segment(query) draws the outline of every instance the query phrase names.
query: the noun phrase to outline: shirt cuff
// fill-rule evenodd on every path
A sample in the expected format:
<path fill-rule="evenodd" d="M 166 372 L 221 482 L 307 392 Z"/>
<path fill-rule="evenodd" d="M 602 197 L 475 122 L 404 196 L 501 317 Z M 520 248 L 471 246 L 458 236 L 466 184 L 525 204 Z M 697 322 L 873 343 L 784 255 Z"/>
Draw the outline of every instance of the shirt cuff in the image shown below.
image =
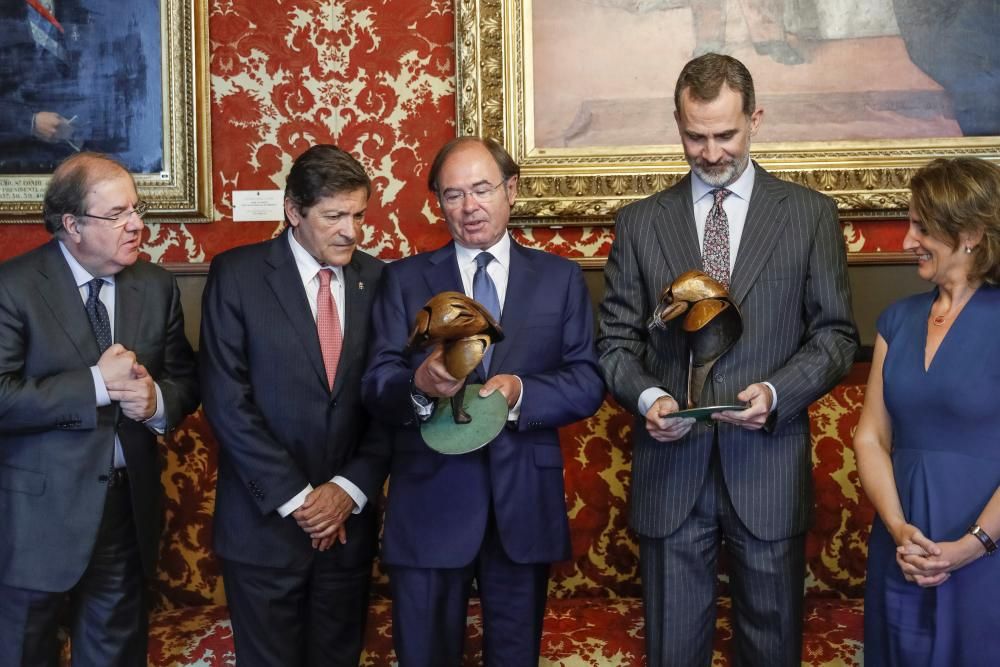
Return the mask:
<path fill-rule="evenodd" d="M 769 382 L 765 381 L 761 383 L 768 387 L 771 393 L 772 399 L 771 405 L 770 412 L 774 412 L 776 410 L 778 403 L 778 399 L 775 387 Z"/>
<path fill-rule="evenodd" d="M 308 484 L 305 488 L 285 503 L 278 507 L 277 511 L 282 518 L 286 517 L 299 508 L 304 502 L 309 493 L 313 491 L 312 485 Z"/>
<path fill-rule="evenodd" d="M 364 508 L 367 502 L 367 497 L 358 487 L 345 477 L 340 476 L 336 476 L 332 478 L 331 482 L 339 486 L 352 498 L 356 505 L 355 509 L 352 510 L 352 514 L 359 514 Z"/>
<path fill-rule="evenodd" d="M 649 387 L 640 394 L 638 402 L 639 416 L 645 416 L 656 401 L 661 397 L 666 396 L 670 396 L 670 394 L 660 387 Z"/>
<path fill-rule="evenodd" d="M 100 372 L 100 371 L 97 365 L 90 367 L 94 383 L 96 398 L 96 403 L 97 407 L 103 407 L 111 404 L 111 399 L 108 393 L 106 385 Z"/>
<path fill-rule="evenodd" d="M 513 407 L 511 407 L 508 413 L 508 421 L 515 422 L 519 419 L 522 402 L 524 397 L 523 390 L 523 383 L 519 376 L 513 375 L 519 381 L 519 396 L 517 401 Z"/>
<path fill-rule="evenodd" d="M 164 404 L 162 392 L 158 384 L 154 383 L 156 398 L 156 409 L 153 415 L 143 421 L 144 425 L 158 434 L 163 434 L 166 429 L 166 420 Z"/>
<path fill-rule="evenodd" d="M 417 397 L 411 394 L 411 401 L 418 417 L 422 421 L 424 421 L 432 416 L 435 406 L 434 402 L 426 405 L 418 401 Z"/>

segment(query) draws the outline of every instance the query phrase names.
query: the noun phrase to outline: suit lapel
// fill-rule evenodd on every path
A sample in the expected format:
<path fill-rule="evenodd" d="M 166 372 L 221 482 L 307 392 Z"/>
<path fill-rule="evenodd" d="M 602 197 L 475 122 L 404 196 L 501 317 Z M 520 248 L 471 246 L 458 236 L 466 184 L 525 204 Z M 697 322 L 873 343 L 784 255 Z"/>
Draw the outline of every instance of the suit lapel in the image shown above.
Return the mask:
<path fill-rule="evenodd" d="M 267 259 L 270 268 L 266 280 L 277 302 L 295 333 L 295 338 L 303 349 L 319 380 L 324 388 L 328 387 L 326 374 L 319 343 L 317 330 L 294 258 L 286 235 L 291 232 L 287 229 L 282 236 L 271 242 Z"/>
<path fill-rule="evenodd" d="M 788 221 L 788 212 L 784 201 L 789 193 L 781 181 L 755 165 L 756 175 L 744 229 L 731 280 L 731 296 L 736 304 L 741 304 L 770 256 Z"/>
<path fill-rule="evenodd" d="M 521 327 L 528 321 L 534 309 L 534 302 L 539 293 L 537 272 L 528 253 L 511 238 L 510 255 L 510 262 L 506 292 L 500 325 L 504 333 L 504 340 L 495 346 L 490 366 L 490 374 L 494 375 L 498 373 L 513 345 L 511 341 L 515 340 Z"/>
<path fill-rule="evenodd" d="M 127 267 L 115 276 L 115 342 L 120 343 L 129 350 L 134 350 L 136 339 L 144 313 L 144 298 L 145 286 L 143 282 L 135 279 L 134 272 L 131 267 Z"/>
<path fill-rule="evenodd" d="M 701 250 L 699 246 L 691 196 L 690 173 L 675 186 L 660 194 L 658 201 L 663 210 L 662 217 L 653 224 L 662 252 L 671 270 L 671 280 L 685 271 L 702 268 Z"/>
<path fill-rule="evenodd" d="M 433 253 L 430 258 L 431 268 L 425 273 L 425 278 L 432 296 L 445 291 L 454 291 L 464 294 L 464 288 L 458 268 L 454 242 L 451 242 Z"/>
<path fill-rule="evenodd" d="M 99 356 L 96 340 L 71 270 L 63 256 L 56 240 L 52 240 L 45 248 L 38 270 L 42 277 L 39 283 L 39 294 L 48 305 L 57 321 L 73 344 L 81 358 L 88 364 L 93 363 Z"/>
<path fill-rule="evenodd" d="M 357 251 L 348 265 L 343 269 L 345 302 L 344 306 L 345 320 L 343 324 L 344 338 L 332 394 L 335 398 L 344 387 L 349 368 L 356 364 L 365 362 L 365 332 L 367 328 L 365 320 L 370 311 L 369 302 L 372 297 L 372 286 L 366 283 L 365 276 L 357 259 Z"/>

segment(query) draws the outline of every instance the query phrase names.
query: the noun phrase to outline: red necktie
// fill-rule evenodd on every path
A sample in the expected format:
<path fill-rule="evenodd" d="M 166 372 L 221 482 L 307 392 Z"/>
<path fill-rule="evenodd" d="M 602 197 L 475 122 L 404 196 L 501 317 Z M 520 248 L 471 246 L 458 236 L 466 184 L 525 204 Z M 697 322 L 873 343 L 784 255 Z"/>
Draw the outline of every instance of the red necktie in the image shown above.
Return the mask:
<path fill-rule="evenodd" d="M 332 391 L 343 341 L 342 329 L 335 302 L 330 287 L 332 271 L 324 268 L 317 272 L 320 284 L 317 296 L 317 325 L 318 335 L 329 387 Z"/>

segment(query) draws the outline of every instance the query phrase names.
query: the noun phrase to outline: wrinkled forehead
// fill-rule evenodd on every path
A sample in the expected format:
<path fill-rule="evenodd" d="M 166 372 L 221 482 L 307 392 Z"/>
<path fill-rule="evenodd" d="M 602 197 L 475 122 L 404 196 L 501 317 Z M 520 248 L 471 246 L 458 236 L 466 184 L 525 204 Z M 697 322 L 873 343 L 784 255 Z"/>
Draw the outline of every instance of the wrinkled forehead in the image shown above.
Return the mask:
<path fill-rule="evenodd" d="M 126 206 L 134 204 L 137 197 L 137 192 L 131 175 L 126 171 L 119 169 L 106 169 L 97 173 L 89 174 L 85 191 L 84 201 L 86 205 L 103 202 L 114 206 L 117 205 Z"/>

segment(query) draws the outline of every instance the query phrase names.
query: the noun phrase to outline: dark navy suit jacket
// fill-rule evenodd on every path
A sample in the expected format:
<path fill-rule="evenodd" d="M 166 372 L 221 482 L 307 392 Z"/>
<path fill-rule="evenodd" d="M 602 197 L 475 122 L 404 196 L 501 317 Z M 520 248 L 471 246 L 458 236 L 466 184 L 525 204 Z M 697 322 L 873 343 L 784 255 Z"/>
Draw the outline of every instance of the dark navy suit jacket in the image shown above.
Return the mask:
<path fill-rule="evenodd" d="M 512 243 L 507 288 L 501 323 L 506 338 L 495 347 L 489 375 L 514 374 L 523 382 L 523 400 L 517 428 L 505 428 L 489 445 L 473 453 L 450 456 L 431 451 L 421 439 L 410 393 L 410 377 L 429 352 L 403 352 L 416 314 L 434 294 L 445 291 L 463 291 L 453 242 L 436 251 L 404 259 L 387 266 L 373 312 L 373 344 L 368 368 L 363 381 L 363 397 L 370 410 L 395 426 L 382 555 L 384 564 L 450 569 L 470 564 L 477 554 L 487 525 L 491 501 L 503 546 L 512 560 L 522 563 L 542 563 L 568 558 L 570 549 L 563 485 L 562 456 L 556 429 L 593 414 L 603 399 L 604 389 L 595 358 L 592 311 L 581 269 L 569 260 Z"/>
<path fill-rule="evenodd" d="M 315 487 L 340 474 L 357 486 L 369 499 L 365 509 L 347 520 L 347 544 L 332 546 L 343 567 L 363 566 L 374 555 L 376 543 L 376 505 L 385 477 L 389 451 L 385 437 L 379 437 L 362 406 L 358 389 L 368 349 L 370 308 L 384 264 L 358 250 L 345 268 L 345 314 L 343 347 L 333 390 L 328 387 L 316 327 L 286 233 L 276 239 L 227 251 L 213 260 L 204 296 L 201 336 L 201 364 L 204 408 L 220 445 L 218 486 L 214 519 L 214 548 L 224 558 L 255 565 L 279 568 L 302 567 L 315 555 L 309 538 L 291 516 L 282 518 L 276 510 L 310 483 Z"/>

